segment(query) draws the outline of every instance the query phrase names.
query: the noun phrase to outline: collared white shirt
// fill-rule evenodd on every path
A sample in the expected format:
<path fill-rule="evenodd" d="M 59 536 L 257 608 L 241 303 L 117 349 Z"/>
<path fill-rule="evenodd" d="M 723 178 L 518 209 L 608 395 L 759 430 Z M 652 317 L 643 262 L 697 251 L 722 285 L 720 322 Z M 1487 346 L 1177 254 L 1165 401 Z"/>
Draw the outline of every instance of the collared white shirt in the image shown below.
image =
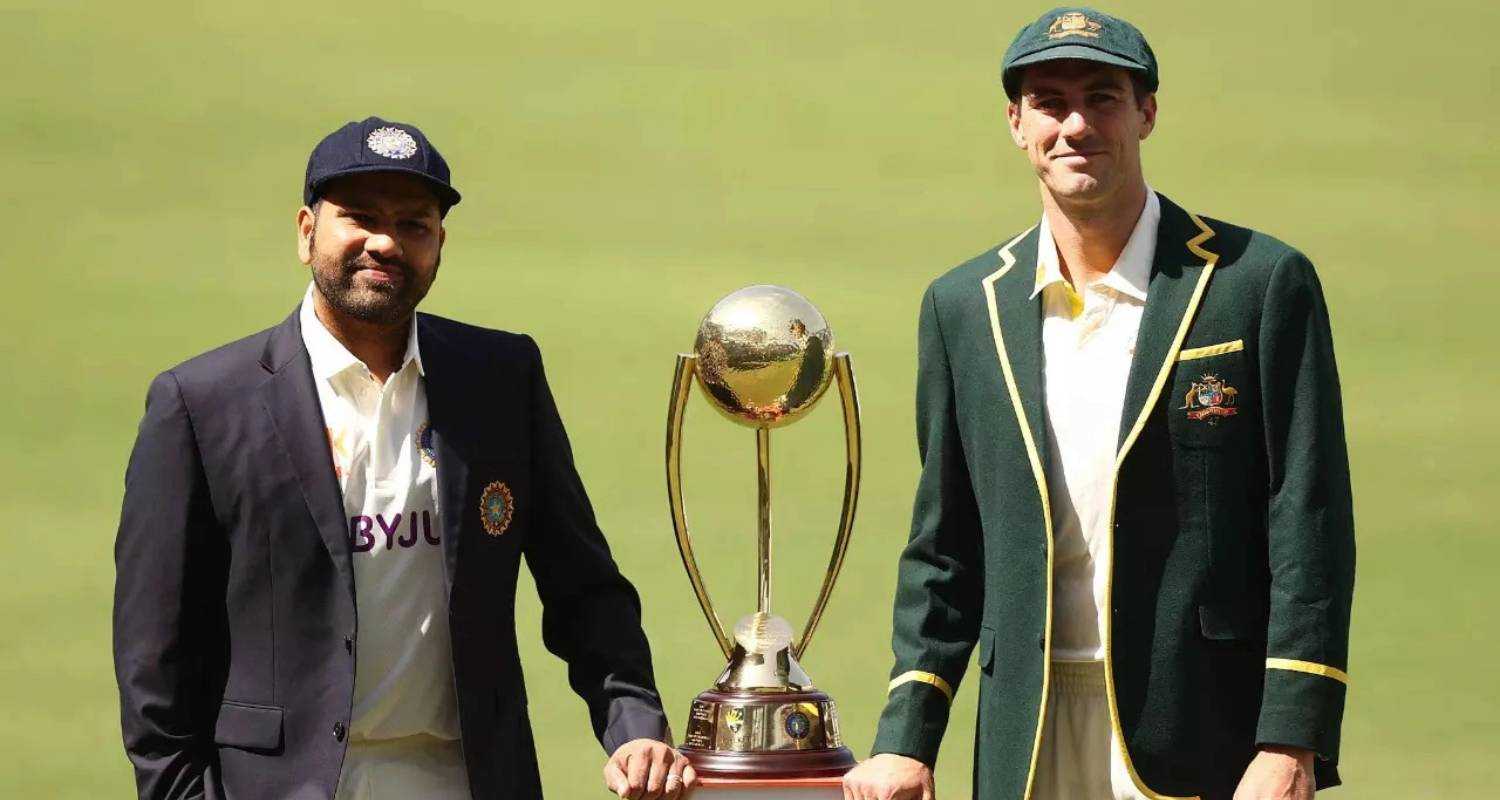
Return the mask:
<path fill-rule="evenodd" d="M 436 481 L 436 462 L 429 431 L 423 368 L 414 319 L 402 366 L 382 384 L 317 318 L 313 304 L 314 286 L 309 286 L 299 313 L 303 340 L 309 355 L 347 518 L 354 572 L 358 626 L 355 687 L 348 748 L 337 795 L 342 800 L 378 800 L 413 797 L 447 800 L 470 796 L 460 748 Z"/>
<path fill-rule="evenodd" d="M 1049 452 L 1047 479 L 1054 533 L 1053 660 L 1097 660 L 1105 657 L 1102 627 L 1107 608 L 1107 584 L 1110 572 L 1109 532 L 1115 466 L 1126 385 L 1146 300 L 1161 214 L 1159 197 L 1148 188 L 1146 203 L 1128 241 L 1109 272 L 1079 292 L 1063 277 L 1055 242 L 1045 213 L 1039 226 L 1038 259 L 1033 297 L 1043 295 L 1044 391 Z"/>

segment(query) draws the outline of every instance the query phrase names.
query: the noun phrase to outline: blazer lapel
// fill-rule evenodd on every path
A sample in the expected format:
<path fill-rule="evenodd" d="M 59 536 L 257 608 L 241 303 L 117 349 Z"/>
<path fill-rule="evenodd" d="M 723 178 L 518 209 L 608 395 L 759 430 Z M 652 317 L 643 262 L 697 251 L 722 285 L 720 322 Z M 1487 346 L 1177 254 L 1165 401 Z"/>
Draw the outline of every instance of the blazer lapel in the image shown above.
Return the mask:
<path fill-rule="evenodd" d="M 1000 266 L 996 271 L 982 280 L 996 351 L 1008 391 L 1044 498 L 1047 452 L 1043 389 L 1042 309 L 1040 296 L 1031 297 L 1034 286 L 1038 235 L 1036 228 L 1031 228 L 999 249 Z"/>
<path fill-rule="evenodd" d="M 434 334 L 424 315 L 418 315 L 418 338 L 425 369 L 425 383 L 429 418 L 435 451 L 446 590 L 451 595 L 458 562 L 458 553 L 468 497 L 465 492 L 469 482 L 469 465 L 463 432 L 476 430 L 466 406 L 459 376 L 477 374 L 477 370 L 466 370 L 460 361 L 461 355 Z"/>
<path fill-rule="evenodd" d="M 1215 234 L 1202 220 L 1159 195 L 1162 210 L 1151 280 L 1127 384 L 1119 437 L 1120 452 L 1117 460 L 1122 461 L 1145 423 L 1171 373 L 1181 346 L 1218 258 L 1217 254 L 1203 246 Z"/>
<path fill-rule="evenodd" d="M 333 458 L 308 354 L 302 340 L 298 312 L 294 311 L 284 322 L 272 331 L 260 364 L 272 374 L 261 389 L 263 404 L 271 418 L 277 436 L 298 479 L 304 499 L 319 532 L 352 597 L 354 590 L 350 545 L 341 492 L 333 467 Z"/>

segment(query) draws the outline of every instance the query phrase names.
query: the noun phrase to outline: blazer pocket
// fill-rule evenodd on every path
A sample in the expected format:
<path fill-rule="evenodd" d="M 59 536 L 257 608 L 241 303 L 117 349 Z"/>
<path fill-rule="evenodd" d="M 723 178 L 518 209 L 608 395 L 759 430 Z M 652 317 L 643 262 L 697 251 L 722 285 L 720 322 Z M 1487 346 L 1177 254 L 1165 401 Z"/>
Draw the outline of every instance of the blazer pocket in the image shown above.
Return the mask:
<path fill-rule="evenodd" d="M 469 485 L 466 495 L 474 499 L 464 501 L 472 505 L 463 510 L 464 529 L 472 527 L 485 535 L 478 539 L 486 542 L 486 547 L 511 547 L 517 542 L 517 534 L 531 515 L 536 498 L 531 495 L 528 469 L 513 460 L 476 459 L 467 465 L 469 472 Z"/>
<path fill-rule="evenodd" d="M 1253 405 L 1253 392 L 1243 395 L 1242 390 L 1250 389 L 1247 379 L 1249 373 L 1241 340 L 1182 351 L 1171 382 L 1167 405 L 1168 427 L 1175 444 L 1193 448 L 1219 448 L 1240 435 L 1253 413 L 1248 407 Z"/>
<path fill-rule="evenodd" d="M 214 732 L 215 742 L 220 745 L 248 750 L 269 751 L 279 750 L 282 745 L 284 711 L 283 707 L 244 703 L 233 701 L 224 701 L 221 705 Z"/>
<path fill-rule="evenodd" d="M 1193 360 L 1242 351 L 1244 347 L 1243 338 L 1212 345 L 1179 350 L 1178 361 L 1186 361 Z"/>
<path fill-rule="evenodd" d="M 1241 641 L 1252 642 L 1264 639 L 1266 632 L 1264 624 L 1259 618 L 1238 605 L 1221 603 L 1199 605 L 1199 617 L 1201 632 L 1206 639 L 1217 641 Z"/>

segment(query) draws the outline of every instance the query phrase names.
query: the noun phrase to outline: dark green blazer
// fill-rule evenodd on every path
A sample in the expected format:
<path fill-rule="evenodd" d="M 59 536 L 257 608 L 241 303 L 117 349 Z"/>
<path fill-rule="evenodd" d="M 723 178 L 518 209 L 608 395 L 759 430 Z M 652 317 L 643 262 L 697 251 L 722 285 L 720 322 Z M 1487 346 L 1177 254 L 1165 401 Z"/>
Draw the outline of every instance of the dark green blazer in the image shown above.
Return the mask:
<path fill-rule="evenodd" d="M 1125 744 L 1131 775 L 1147 797 L 1229 798 L 1259 744 L 1281 744 L 1316 749 L 1319 787 L 1336 785 L 1340 726 L 1347 682 L 1347 643 L 1355 557 L 1350 486 L 1340 395 L 1326 305 L 1312 266 L 1302 254 L 1267 235 L 1191 214 L 1162 197 L 1162 216 L 1147 301 L 1126 392 L 1115 480 L 1106 670 L 1112 725 Z M 901 556 L 894 615 L 892 684 L 873 749 L 935 762 L 951 701 L 977 643 L 980 674 L 974 795 L 985 800 L 1027 799 L 1031 792 L 1049 683 L 1053 545 L 1046 475 L 1041 296 L 1032 299 L 1038 238 L 1035 228 L 937 278 L 921 302 L 916 422 L 922 463 L 909 542 Z"/>

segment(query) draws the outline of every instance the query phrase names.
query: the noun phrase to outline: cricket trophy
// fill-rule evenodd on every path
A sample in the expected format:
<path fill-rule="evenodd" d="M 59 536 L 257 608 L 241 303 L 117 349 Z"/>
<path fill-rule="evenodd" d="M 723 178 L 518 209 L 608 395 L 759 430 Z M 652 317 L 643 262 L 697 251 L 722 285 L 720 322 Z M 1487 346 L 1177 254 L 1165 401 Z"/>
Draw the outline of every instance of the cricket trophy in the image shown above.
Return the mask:
<path fill-rule="evenodd" d="M 835 352 L 833 332 L 818 309 L 800 295 L 783 287 L 756 284 L 733 292 L 714 305 L 699 326 L 692 354 L 678 355 L 668 411 L 666 449 L 668 495 L 677 544 L 693 590 L 727 664 L 711 688 L 693 701 L 681 750 L 706 782 L 785 782 L 837 786 L 837 778 L 856 764 L 851 751 L 843 745 L 835 704 L 828 695 L 816 689 L 801 663 L 827 606 L 850 541 L 860 484 L 861 428 L 855 384 L 849 354 Z M 729 634 L 716 613 L 695 558 L 683 498 L 681 467 L 684 416 L 695 378 L 710 405 L 731 421 L 755 430 L 758 485 L 757 611 L 740 619 Z M 832 383 L 837 383 L 845 432 L 846 470 L 840 523 L 821 588 L 799 637 L 787 620 L 772 613 L 771 432 L 808 415 Z"/>

